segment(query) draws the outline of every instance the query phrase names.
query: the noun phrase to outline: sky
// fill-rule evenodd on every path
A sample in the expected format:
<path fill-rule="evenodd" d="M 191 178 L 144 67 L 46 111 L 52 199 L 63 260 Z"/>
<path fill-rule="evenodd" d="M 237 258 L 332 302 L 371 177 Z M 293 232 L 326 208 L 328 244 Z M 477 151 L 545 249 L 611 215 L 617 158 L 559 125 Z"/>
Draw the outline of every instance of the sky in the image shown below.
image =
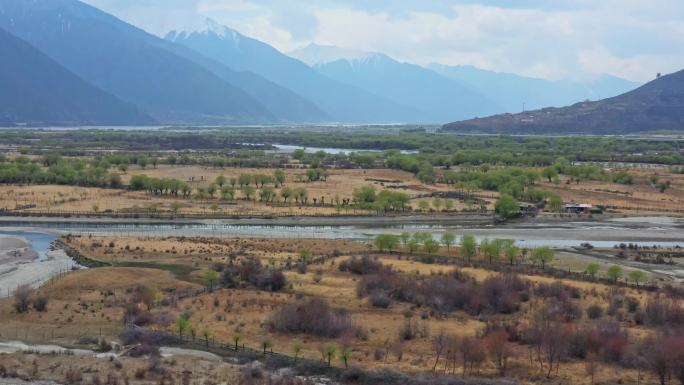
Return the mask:
<path fill-rule="evenodd" d="M 604 73 L 639 82 L 651 80 L 659 73 L 670 73 L 684 68 L 684 0 L 353 0 L 83 0 L 152 33 L 160 35 L 175 29 L 192 29 L 201 18 L 209 17 L 246 35 L 270 44 L 283 52 L 288 52 L 311 43 L 331 45 L 387 54 L 398 60 L 423 65 L 434 63 L 450 65 L 471 65 L 485 69 L 550 79 L 584 79 Z"/>

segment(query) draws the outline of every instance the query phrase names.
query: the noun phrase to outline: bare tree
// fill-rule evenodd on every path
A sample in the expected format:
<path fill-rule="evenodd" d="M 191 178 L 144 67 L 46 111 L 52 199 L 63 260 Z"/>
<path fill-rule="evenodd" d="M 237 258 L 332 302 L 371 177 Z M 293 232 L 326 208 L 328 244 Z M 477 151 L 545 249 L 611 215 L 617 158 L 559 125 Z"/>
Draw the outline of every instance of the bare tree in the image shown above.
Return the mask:
<path fill-rule="evenodd" d="M 446 335 L 443 330 L 433 339 L 433 347 L 435 351 L 436 357 L 435 362 L 433 366 L 433 373 L 436 369 L 441 356 L 446 349 L 448 344 L 448 339 Z"/>
<path fill-rule="evenodd" d="M 509 336 L 508 332 L 502 329 L 500 329 L 490 333 L 487 337 L 485 337 L 484 343 L 491 360 L 493 361 L 499 372 L 499 375 L 503 377 L 506 372 L 508 359 L 512 354 L 512 350 L 509 341 Z"/>
<path fill-rule="evenodd" d="M 15 310 L 19 313 L 23 313 L 28 312 L 31 301 L 31 297 L 33 293 L 33 289 L 28 285 L 21 285 L 15 290 L 14 295 L 14 304 Z"/>
<path fill-rule="evenodd" d="M 591 385 L 594 385 L 594 381 L 595 375 L 599 368 L 599 362 L 597 354 L 593 352 L 589 352 L 585 359 L 585 371 L 587 375 L 591 377 Z"/>

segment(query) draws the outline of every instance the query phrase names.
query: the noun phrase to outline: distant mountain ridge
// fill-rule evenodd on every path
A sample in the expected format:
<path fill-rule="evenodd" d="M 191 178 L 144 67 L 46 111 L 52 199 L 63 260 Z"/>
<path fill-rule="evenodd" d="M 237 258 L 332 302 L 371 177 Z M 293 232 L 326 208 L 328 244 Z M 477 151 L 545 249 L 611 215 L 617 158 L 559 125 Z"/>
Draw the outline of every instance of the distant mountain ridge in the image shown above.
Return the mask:
<path fill-rule="evenodd" d="M 120 121 L 124 124 L 180 124 L 187 125 L 327 123 L 440 123 L 538 107 L 558 106 L 615 95 L 632 88 L 635 84 L 607 75 L 588 82 L 555 82 L 481 70 L 472 67 L 433 65 L 426 67 L 401 62 L 381 53 L 312 44 L 286 55 L 269 45 L 208 19 L 186 30 L 173 31 L 159 38 L 78 0 L 0 0 L 0 27 L 44 55 L 20 55 L 4 64 L 16 66 L 19 76 L 12 86 L 23 85 L 22 93 L 42 102 L 40 106 L 21 105 L 20 100 L 8 100 L 4 110 L 6 120 L 24 120 L 38 124 L 50 121 L 70 122 L 75 125 Z M 60 98 L 50 98 L 40 84 L 29 79 L 27 71 L 38 67 L 46 73 L 33 76 L 54 87 L 52 93 Z M 2 74 L 9 85 L 11 72 Z"/>
<path fill-rule="evenodd" d="M 354 49 L 325 45 L 319 45 L 311 42 L 309 45 L 289 52 L 288 54 L 293 57 L 312 67 L 321 64 L 325 64 L 345 59 L 346 60 L 355 60 L 374 55 L 374 53 Z"/>
<path fill-rule="evenodd" d="M 186 31 L 171 31 L 164 36 L 166 40 L 185 46 L 215 61 L 238 71 L 251 71 L 314 102 L 328 115 L 329 120 L 349 122 L 420 122 L 425 116 L 420 115 L 420 111 L 407 105 L 396 103 L 360 88 L 338 82 L 319 73 L 305 64 L 280 52 L 268 44 L 245 36 L 234 30 L 207 19 L 202 26 Z"/>
<path fill-rule="evenodd" d="M 19 124 L 35 125 L 137 125 L 154 123 L 153 119 L 133 105 L 124 102 L 84 81 L 24 41 L 0 29 L 0 51 L 4 55 L 0 61 L 0 126 L 11 126 Z"/>
<path fill-rule="evenodd" d="M 520 112 L 524 109 L 531 110 L 547 107 L 561 107 L 587 100 L 596 100 L 618 95 L 637 88 L 640 84 L 607 75 L 598 76 L 592 79 L 580 81 L 551 81 L 505 73 L 483 70 L 470 66 L 449 66 L 438 64 L 430 64 L 428 68 L 447 77 L 461 81 L 478 90 L 493 100 L 503 108 L 502 112 Z"/>
<path fill-rule="evenodd" d="M 252 74 L 240 74 L 189 51 L 147 33 L 95 8 L 75 0 L 3 0 L 0 4 L 0 27 L 32 44 L 65 67 L 87 81 L 123 100 L 134 103 L 163 123 L 192 124 L 265 123 L 299 121 L 313 121 L 326 117 L 314 104 L 290 91 Z"/>
<path fill-rule="evenodd" d="M 684 131 L 684 70 L 661 77 L 634 90 L 612 98 L 594 102 L 581 102 L 568 107 L 558 108 L 548 108 L 516 114 L 505 114 L 484 118 L 451 123 L 443 126 L 443 131 L 515 134 L 549 133 L 566 134 L 607 134 L 616 135 L 655 131 Z"/>
<path fill-rule="evenodd" d="M 492 114 L 502 110 L 493 101 L 465 83 L 445 77 L 425 68 L 412 64 L 402 63 L 384 54 L 349 50 L 335 47 L 310 45 L 306 48 L 290 53 L 310 62 L 317 71 L 337 81 L 361 88 L 400 104 L 412 106 L 418 110 L 427 118 L 426 122 L 437 123 L 459 118 L 463 119 Z M 351 53 L 352 58 L 338 58 Z"/>

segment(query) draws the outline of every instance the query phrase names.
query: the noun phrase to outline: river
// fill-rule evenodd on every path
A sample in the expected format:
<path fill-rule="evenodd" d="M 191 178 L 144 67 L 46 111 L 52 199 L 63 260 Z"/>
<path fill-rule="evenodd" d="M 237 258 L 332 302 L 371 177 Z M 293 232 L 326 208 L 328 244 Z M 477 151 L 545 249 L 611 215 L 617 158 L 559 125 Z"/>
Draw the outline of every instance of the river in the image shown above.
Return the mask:
<path fill-rule="evenodd" d="M 24 237 L 30 240 L 40 253 L 46 248 L 54 235 L 132 236 L 166 237 L 173 236 L 183 236 L 188 237 L 203 236 L 229 238 L 266 238 L 370 240 L 380 233 L 427 232 L 438 238 L 446 232 L 453 232 L 456 236 L 471 235 L 478 240 L 502 238 L 515 240 L 522 247 L 549 246 L 559 248 L 579 246 L 584 243 L 590 243 L 594 246 L 608 248 L 621 243 L 643 246 L 684 247 L 684 222 L 674 218 L 648 218 L 611 220 L 591 222 L 577 221 L 573 222 L 525 223 L 496 226 L 492 225 L 465 225 L 440 221 L 416 223 L 394 223 L 393 217 L 376 223 L 360 224 L 346 224 L 347 218 L 310 219 L 302 218 L 296 224 L 286 219 L 260 220 L 213 220 L 160 222 L 146 221 L 111 221 L 80 219 L 52 219 L 30 220 L 18 218 L 14 221 L 7 218 L 0 219 L 0 235 L 5 234 Z M 53 235 L 40 235 L 41 232 Z"/>

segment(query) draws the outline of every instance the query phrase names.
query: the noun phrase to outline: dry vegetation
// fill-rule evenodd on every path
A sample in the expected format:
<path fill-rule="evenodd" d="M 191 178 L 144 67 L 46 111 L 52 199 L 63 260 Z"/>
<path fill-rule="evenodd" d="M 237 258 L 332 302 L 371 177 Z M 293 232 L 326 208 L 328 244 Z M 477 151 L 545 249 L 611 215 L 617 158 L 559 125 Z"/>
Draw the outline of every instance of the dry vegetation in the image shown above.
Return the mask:
<path fill-rule="evenodd" d="M 64 384 L 100 384 L 113 385 L 117 384 L 152 385 L 161 383 L 186 384 L 203 384 L 236 383 L 240 377 L 240 370 L 238 366 L 220 362 L 210 361 L 189 357 L 180 357 L 158 358 L 147 360 L 133 357 L 101 358 L 63 354 L 13 353 L 15 354 L 0 354 L 0 372 L 3 377 L 20 378 L 28 381 L 40 379 L 53 381 Z"/>
<path fill-rule="evenodd" d="M 239 337 L 239 344 L 258 351 L 263 349 L 326 362 L 326 351 L 334 343 L 336 352 L 330 363 L 343 369 L 342 351 L 348 364 L 369 370 L 388 369 L 410 373 L 433 372 L 461 373 L 463 366 L 455 354 L 465 344 L 475 343 L 484 356 L 473 360 L 472 375 L 497 378 L 502 369 L 492 352 L 496 345 L 505 350 L 505 374 L 524 383 L 559 382 L 590 385 L 586 359 L 578 358 L 576 349 L 590 349 L 572 338 L 595 335 L 596 357 L 591 360 L 596 383 L 618 382 L 635 385 L 640 372 L 630 360 L 636 353 L 636 343 L 657 335 L 656 322 L 681 322 L 678 318 L 655 320 L 650 312 L 666 312 L 669 301 L 652 292 L 591 282 L 527 275 L 513 278 L 483 267 L 464 267 L 454 272 L 454 265 L 426 263 L 406 255 L 382 255 L 369 259 L 350 257 L 366 253 L 369 246 L 355 242 L 170 238 L 118 238 L 70 237 L 67 242 L 87 257 L 121 265 L 144 262 L 147 266 L 98 268 L 69 274 L 40 290 L 50 298 L 46 311 L 17 314 L 10 299 L 3 302 L 2 338 L 13 338 L 12 332 L 22 339 L 73 343 L 85 336 L 99 337 L 100 329 L 107 340 L 116 338 L 124 318 L 148 328 L 178 333 L 176 319 L 187 319 L 189 328 L 183 332 L 202 345 L 203 335 L 230 345 Z M 554 331 L 564 330 L 558 357 L 547 357 L 550 340 L 544 340 L 538 357 L 531 331 L 540 326 L 538 316 L 560 313 L 549 318 Z M 286 287 L 259 286 L 264 272 L 285 269 Z M 189 296 L 183 294 L 207 285 L 205 272 L 217 268 L 221 274 L 211 291 Z M 644 363 L 640 383 L 657 383 L 654 372 Z M 191 273 L 173 266 L 192 267 Z M 311 300 L 320 300 L 326 305 L 314 305 Z M 371 287 L 385 287 L 381 293 Z M 653 310 L 658 303 L 666 308 Z M 324 326 L 313 326 L 322 319 Z M 302 314 L 310 318 L 297 321 Z"/>

